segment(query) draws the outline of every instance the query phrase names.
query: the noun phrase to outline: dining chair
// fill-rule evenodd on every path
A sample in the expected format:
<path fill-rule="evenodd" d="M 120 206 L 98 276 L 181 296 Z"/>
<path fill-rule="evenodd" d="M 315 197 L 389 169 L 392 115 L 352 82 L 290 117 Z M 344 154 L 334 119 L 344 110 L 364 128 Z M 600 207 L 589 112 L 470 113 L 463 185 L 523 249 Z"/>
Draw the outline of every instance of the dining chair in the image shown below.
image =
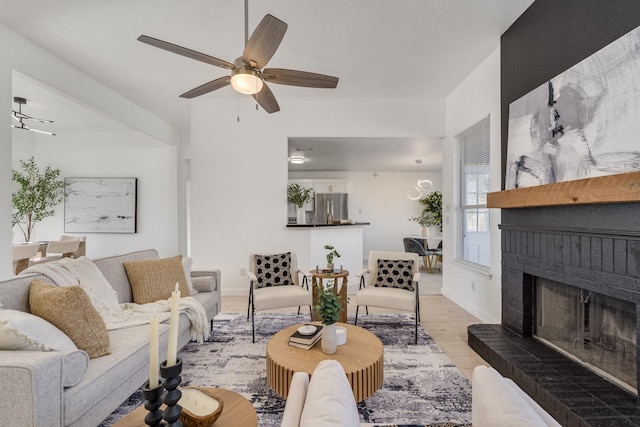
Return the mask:
<path fill-rule="evenodd" d="M 312 321 L 312 294 L 308 286 L 308 274 L 298 269 L 296 255 L 293 251 L 284 253 L 254 253 L 249 256 L 249 266 L 248 276 L 250 280 L 247 321 L 251 315 L 252 329 L 252 339 L 255 344 L 255 311 L 260 311 L 279 308 L 293 307 L 298 306 L 298 314 L 301 306 L 309 306 L 311 319 Z"/>
<path fill-rule="evenodd" d="M 365 306 L 368 310 L 368 306 L 413 312 L 415 317 L 415 343 L 417 343 L 418 335 L 418 324 L 420 320 L 419 291 L 419 282 L 420 278 L 419 267 L 419 258 L 417 253 L 374 251 L 370 251 L 368 261 L 368 268 L 356 275 L 360 280 L 361 285 L 356 295 L 357 305 L 354 325 L 357 325 L 359 310 L 359 306 Z"/>
<path fill-rule="evenodd" d="M 430 256 L 432 252 L 424 247 L 422 243 L 416 239 L 408 237 L 410 238 L 403 238 L 403 242 L 405 250 L 405 252 L 418 254 L 419 257 L 422 257 L 424 270 L 429 270 Z"/>
<path fill-rule="evenodd" d="M 86 256 L 86 236 L 72 236 L 64 234 L 60 236 L 60 241 L 77 240 L 80 242 L 78 248 L 74 253 L 72 257 L 74 258 L 78 258 L 82 256 Z"/>
<path fill-rule="evenodd" d="M 30 258 L 35 256 L 38 252 L 40 244 L 38 243 L 29 243 L 27 244 L 19 244 L 13 245 L 13 268 L 14 274 L 18 274 L 29 266 L 29 262 Z"/>
<path fill-rule="evenodd" d="M 76 239 L 72 240 L 48 241 L 46 255 L 32 260 L 28 265 L 35 265 L 58 260 L 62 258 L 72 257 L 75 252 L 78 248 L 81 240 Z"/>

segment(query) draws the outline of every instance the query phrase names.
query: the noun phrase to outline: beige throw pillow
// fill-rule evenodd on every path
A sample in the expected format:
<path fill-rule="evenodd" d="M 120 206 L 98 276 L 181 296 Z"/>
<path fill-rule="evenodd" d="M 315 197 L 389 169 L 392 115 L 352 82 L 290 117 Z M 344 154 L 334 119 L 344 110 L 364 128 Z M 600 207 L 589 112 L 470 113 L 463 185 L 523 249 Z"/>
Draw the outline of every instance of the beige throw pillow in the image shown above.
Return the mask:
<path fill-rule="evenodd" d="M 123 265 L 126 271 L 132 291 L 133 301 L 138 304 L 144 304 L 168 299 L 175 288 L 175 284 L 179 282 L 179 288 L 182 297 L 190 296 L 182 263 L 182 256 L 154 260 L 149 260 L 133 262 L 124 262 Z"/>
<path fill-rule="evenodd" d="M 109 348 L 110 344 L 108 332 L 105 324 L 84 290 L 78 286 L 65 286 L 59 287 L 34 279 L 30 284 L 29 301 L 31 313 L 46 320 L 58 328 L 68 336 L 78 348 L 87 352 L 90 358 L 96 358 L 110 353 Z"/>

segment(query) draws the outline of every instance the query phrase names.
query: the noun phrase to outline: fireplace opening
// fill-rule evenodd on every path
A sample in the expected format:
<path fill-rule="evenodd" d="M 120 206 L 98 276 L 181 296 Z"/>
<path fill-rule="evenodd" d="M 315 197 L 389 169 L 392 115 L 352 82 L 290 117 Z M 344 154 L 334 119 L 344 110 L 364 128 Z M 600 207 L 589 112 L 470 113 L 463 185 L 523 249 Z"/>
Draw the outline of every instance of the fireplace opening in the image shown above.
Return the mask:
<path fill-rule="evenodd" d="M 611 379 L 637 394 L 636 327 L 636 305 L 632 303 L 539 277 L 535 281 L 535 321 L 534 336 L 582 363 L 597 373 Z"/>

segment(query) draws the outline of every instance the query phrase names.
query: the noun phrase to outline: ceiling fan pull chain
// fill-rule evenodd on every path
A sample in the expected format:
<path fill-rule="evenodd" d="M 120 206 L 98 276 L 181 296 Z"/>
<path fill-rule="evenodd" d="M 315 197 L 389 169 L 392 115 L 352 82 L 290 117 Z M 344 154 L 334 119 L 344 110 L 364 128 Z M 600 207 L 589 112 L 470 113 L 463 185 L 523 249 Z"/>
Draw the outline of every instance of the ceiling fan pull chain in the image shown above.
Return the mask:
<path fill-rule="evenodd" d="M 240 95 L 236 94 L 237 106 L 237 120 L 238 124 L 240 122 L 239 105 L 239 96 Z"/>

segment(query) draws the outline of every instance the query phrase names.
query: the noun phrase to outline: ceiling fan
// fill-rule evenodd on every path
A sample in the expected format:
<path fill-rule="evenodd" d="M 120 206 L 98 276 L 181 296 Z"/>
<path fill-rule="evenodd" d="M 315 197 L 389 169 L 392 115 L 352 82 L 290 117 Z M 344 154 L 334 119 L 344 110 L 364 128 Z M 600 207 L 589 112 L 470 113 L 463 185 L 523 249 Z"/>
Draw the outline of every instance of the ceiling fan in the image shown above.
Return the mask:
<path fill-rule="evenodd" d="M 264 68 L 276 51 L 280 44 L 287 29 L 287 24 L 268 13 L 257 26 L 250 38 L 248 38 L 248 23 L 247 0 L 245 0 L 245 48 L 242 55 L 232 63 L 183 47 L 145 35 L 139 36 L 137 40 L 158 48 L 219 67 L 231 70 L 231 75 L 213 80 L 184 93 L 180 97 L 191 99 L 224 87 L 230 84 L 238 92 L 252 95 L 258 104 L 268 113 L 273 113 L 280 110 L 278 103 L 267 83 L 316 88 L 337 88 L 338 78 L 331 76 L 309 72 L 277 68 Z"/>
<path fill-rule="evenodd" d="M 14 102 L 18 104 L 18 111 L 13 110 L 11 115 L 14 119 L 18 121 L 18 125 L 12 123 L 12 127 L 19 129 L 26 130 L 33 132 L 46 134 L 56 136 L 56 134 L 50 132 L 34 129 L 24 123 L 25 120 L 38 122 L 43 123 L 53 123 L 53 120 L 48 120 L 35 118 L 26 114 L 22 113 L 21 109 L 22 105 L 26 105 L 27 101 L 25 98 L 19 97 L 13 97 Z"/>

